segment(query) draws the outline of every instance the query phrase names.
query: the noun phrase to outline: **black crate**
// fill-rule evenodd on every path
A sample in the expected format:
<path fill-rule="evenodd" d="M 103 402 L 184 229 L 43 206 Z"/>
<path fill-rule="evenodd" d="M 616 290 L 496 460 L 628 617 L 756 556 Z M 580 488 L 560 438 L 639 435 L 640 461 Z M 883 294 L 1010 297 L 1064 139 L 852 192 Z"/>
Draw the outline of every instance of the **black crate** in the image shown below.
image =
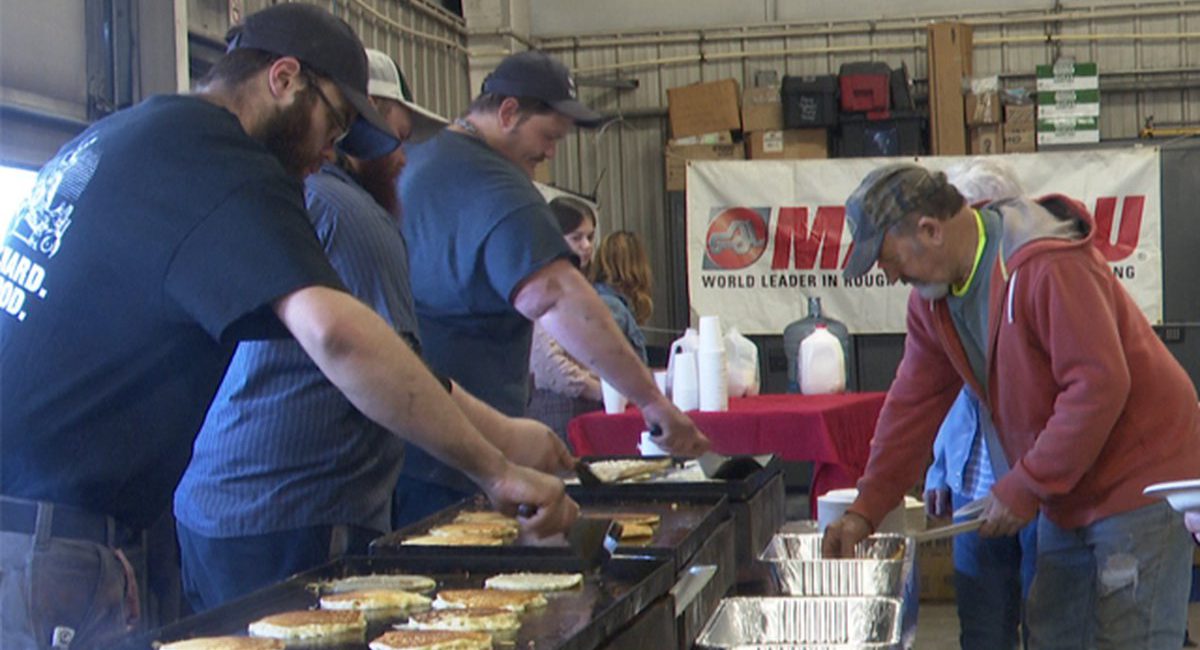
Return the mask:
<path fill-rule="evenodd" d="M 859 115 L 842 114 L 837 141 L 838 157 L 861 157 L 919 155 L 927 153 L 926 136 L 928 120 L 923 114 L 908 112 L 894 112 L 889 119 L 879 120 L 871 120 Z"/>
<path fill-rule="evenodd" d="M 890 82 L 891 108 L 895 111 L 915 111 L 915 103 L 906 64 L 902 63 L 900 67 L 891 71 Z"/>
<path fill-rule="evenodd" d="M 785 129 L 835 126 L 838 121 L 838 107 L 837 103 L 838 81 L 835 75 L 821 75 L 819 76 L 785 76 L 781 86 L 781 97 L 783 108 Z"/>

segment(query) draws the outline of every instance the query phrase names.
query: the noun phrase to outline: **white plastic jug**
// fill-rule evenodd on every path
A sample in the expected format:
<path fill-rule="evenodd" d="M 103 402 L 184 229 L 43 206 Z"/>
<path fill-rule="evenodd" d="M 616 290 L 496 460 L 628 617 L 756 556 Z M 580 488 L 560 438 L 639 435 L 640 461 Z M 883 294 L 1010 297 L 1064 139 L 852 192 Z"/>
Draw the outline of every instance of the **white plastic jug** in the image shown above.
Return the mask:
<path fill-rule="evenodd" d="M 815 330 L 801 342 L 797 371 L 801 393 L 806 394 L 826 394 L 845 391 L 846 379 L 845 358 L 841 343 L 824 325 L 818 324 Z"/>
<path fill-rule="evenodd" d="M 675 361 L 677 354 L 684 352 L 694 353 L 698 351 L 699 345 L 699 335 L 697 330 L 693 328 L 688 328 L 683 336 L 673 342 L 670 348 L 667 371 L 668 393 L 665 394 L 670 398 L 673 393 L 673 386 L 675 374 Z"/>

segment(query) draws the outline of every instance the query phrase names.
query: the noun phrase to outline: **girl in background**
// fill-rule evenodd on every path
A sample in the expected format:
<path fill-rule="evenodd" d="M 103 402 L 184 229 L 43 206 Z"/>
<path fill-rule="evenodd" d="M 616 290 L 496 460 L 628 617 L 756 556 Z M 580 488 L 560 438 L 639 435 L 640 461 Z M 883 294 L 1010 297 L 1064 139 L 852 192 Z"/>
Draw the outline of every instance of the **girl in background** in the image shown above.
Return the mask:
<path fill-rule="evenodd" d="M 552 336 L 535 323 L 531 350 L 530 369 L 534 385 L 527 415 L 544 423 L 567 442 L 567 423 L 575 416 L 602 408 L 600 379 L 566 352 Z M 596 221 L 596 215 L 588 204 L 568 197 L 558 197 L 550 202 L 551 209 L 569 247 L 579 257 L 580 271 L 587 275 L 593 256 Z"/>
<path fill-rule="evenodd" d="M 645 338 L 640 326 L 647 323 L 652 313 L 653 303 L 651 296 L 652 280 L 647 254 L 637 235 L 629 231 L 617 231 L 606 236 L 597 251 L 591 270 L 591 278 L 599 295 L 609 308 L 616 322 L 644 362 L 647 361 Z"/>

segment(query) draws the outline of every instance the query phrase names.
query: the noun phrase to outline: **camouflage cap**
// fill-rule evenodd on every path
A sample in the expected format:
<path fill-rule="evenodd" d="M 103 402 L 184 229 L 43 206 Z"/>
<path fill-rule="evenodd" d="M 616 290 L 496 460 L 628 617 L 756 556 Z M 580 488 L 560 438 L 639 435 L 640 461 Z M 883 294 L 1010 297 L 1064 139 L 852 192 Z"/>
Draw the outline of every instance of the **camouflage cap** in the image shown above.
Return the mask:
<path fill-rule="evenodd" d="M 929 170 L 911 163 L 896 163 L 879 168 L 869 173 L 846 201 L 846 213 L 854 245 L 844 271 L 844 277 L 852 279 L 865 275 L 877 261 L 885 234 L 890 228 L 918 210 L 923 203 L 923 199 L 935 191 L 945 182 L 943 174 L 941 184 Z"/>

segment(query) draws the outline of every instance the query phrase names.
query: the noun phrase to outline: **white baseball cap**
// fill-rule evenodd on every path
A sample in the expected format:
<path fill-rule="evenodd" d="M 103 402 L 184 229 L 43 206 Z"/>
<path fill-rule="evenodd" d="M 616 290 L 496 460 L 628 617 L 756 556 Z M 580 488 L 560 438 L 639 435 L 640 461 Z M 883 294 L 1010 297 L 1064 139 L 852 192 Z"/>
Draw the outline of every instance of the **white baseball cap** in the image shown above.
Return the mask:
<path fill-rule="evenodd" d="M 368 95 L 395 100 L 409 110 L 413 119 L 413 130 L 409 140 L 419 142 L 431 136 L 448 124 L 448 120 L 414 102 L 404 77 L 391 57 L 385 53 L 376 49 L 366 48 L 369 70 Z"/>

